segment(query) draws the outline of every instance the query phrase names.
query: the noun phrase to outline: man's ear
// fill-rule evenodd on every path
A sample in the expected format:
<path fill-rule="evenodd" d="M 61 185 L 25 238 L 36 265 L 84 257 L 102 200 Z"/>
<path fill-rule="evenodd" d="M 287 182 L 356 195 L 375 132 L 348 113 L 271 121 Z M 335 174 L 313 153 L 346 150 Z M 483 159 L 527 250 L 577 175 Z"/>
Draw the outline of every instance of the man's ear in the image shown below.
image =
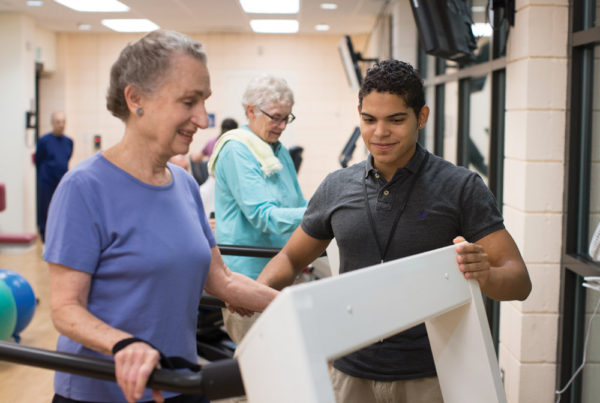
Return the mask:
<path fill-rule="evenodd" d="M 136 85 L 132 84 L 128 84 L 124 90 L 124 97 L 127 104 L 129 110 L 131 114 L 135 114 L 136 110 L 143 107 L 142 102 L 142 98 L 141 90 Z"/>
<path fill-rule="evenodd" d="M 424 105 L 421 109 L 419 113 L 418 120 L 418 127 L 419 129 L 423 129 L 427 123 L 430 110 L 428 106 Z"/>

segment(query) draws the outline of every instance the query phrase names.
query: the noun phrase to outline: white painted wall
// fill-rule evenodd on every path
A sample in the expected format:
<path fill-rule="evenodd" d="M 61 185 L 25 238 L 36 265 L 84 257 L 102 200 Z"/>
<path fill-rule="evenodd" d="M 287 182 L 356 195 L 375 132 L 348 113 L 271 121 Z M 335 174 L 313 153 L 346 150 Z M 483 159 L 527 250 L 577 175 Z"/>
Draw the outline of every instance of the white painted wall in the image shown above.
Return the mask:
<path fill-rule="evenodd" d="M 35 171 L 31 156 L 34 150 L 34 130 L 26 130 L 25 125 L 26 110 L 34 110 L 35 56 L 35 24 L 31 19 L 17 14 L 0 13 L 0 84 L 3 93 L 0 97 L 0 182 L 6 183 L 6 210 L 0 213 L 0 233 L 19 233 L 35 231 Z"/>

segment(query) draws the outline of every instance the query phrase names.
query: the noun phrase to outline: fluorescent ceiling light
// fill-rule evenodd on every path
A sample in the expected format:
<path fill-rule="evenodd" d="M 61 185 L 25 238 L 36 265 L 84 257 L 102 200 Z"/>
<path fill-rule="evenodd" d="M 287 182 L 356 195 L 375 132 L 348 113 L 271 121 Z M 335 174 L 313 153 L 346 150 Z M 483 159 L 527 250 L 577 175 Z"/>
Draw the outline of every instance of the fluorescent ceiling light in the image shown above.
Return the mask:
<path fill-rule="evenodd" d="M 43 5 L 43 1 L 35 0 L 30 0 L 26 2 L 27 6 L 35 7 L 39 7 Z"/>
<path fill-rule="evenodd" d="M 322 3 L 320 6 L 321 9 L 328 10 L 334 10 L 338 8 L 338 5 L 334 3 Z"/>
<path fill-rule="evenodd" d="M 298 20 L 285 20 L 281 19 L 275 20 L 261 19 L 263 20 L 251 20 L 250 24 L 253 31 L 259 33 L 297 33 L 299 28 Z"/>
<path fill-rule="evenodd" d="M 101 21 L 103 25 L 115 31 L 120 32 L 148 32 L 156 30 L 160 27 L 151 21 L 147 19 L 105 19 Z"/>
<path fill-rule="evenodd" d="M 330 26 L 326 24 L 319 24 L 315 25 L 315 30 L 320 31 L 328 31 L 330 28 Z"/>
<path fill-rule="evenodd" d="M 239 0 L 243 10 L 247 13 L 274 14 L 295 14 L 299 12 L 299 0 Z"/>
<path fill-rule="evenodd" d="M 62 5 L 77 11 L 84 12 L 125 12 L 129 11 L 129 7 L 126 5 L 116 0 L 53 0 Z"/>

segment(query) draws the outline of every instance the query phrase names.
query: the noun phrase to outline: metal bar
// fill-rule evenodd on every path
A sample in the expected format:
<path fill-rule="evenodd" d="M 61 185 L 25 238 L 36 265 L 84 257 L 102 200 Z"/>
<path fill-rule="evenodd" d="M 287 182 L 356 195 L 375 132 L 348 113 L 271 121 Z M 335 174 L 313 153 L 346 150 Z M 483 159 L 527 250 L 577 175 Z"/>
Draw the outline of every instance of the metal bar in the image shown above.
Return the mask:
<path fill-rule="evenodd" d="M 188 372 L 159 369 L 154 370 L 146 387 L 185 394 L 202 394 L 211 400 L 241 396 L 245 394 L 240 372 L 236 359 L 227 359 L 209 363 L 203 366 L 201 372 Z M 10 342 L 0 341 L 0 360 L 95 378 L 106 380 L 115 381 L 114 362 L 110 360 L 76 355 L 24 346 Z"/>
<path fill-rule="evenodd" d="M 506 57 L 501 57 L 491 61 L 478 64 L 469 67 L 465 67 L 450 73 L 440 75 L 424 80 L 424 85 L 427 86 L 440 84 L 470 77 L 486 75 L 493 71 L 506 68 L 507 62 Z"/>
<path fill-rule="evenodd" d="M 237 256 L 258 257 L 266 257 L 268 258 L 273 257 L 278 254 L 281 250 L 281 248 L 258 247 L 254 246 L 236 245 L 227 245 L 217 244 L 218 247 L 222 255 L 233 255 Z M 326 251 L 320 256 L 322 257 L 326 256 Z"/>
<path fill-rule="evenodd" d="M 218 247 L 222 255 L 248 256 L 249 257 L 273 257 L 282 249 L 278 248 L 256 247 L 252 246 L 232 245 L 220 245 L 219 243 Z"/>

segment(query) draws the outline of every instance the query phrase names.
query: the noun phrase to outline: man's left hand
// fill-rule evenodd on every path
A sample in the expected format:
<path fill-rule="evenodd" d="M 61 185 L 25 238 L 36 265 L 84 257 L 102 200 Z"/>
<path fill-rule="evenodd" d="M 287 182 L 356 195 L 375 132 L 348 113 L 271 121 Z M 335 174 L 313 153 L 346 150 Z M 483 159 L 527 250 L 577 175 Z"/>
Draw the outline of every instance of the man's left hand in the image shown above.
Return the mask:
<path fill-rule="evenodd" d="M 484 249 L 481 245 L 473 243 L 465 243 L 456 247 L 459 269 L 463 274 L 466 279 L 474 279 L 478 281 L 481 288 L 485 284 L 489 277 L 490 273 L 490 264 L 488 256 Z M 453 241 L 454 244 L 458 244 L 466 241 L 464 237 L 458 236 Z"/>

